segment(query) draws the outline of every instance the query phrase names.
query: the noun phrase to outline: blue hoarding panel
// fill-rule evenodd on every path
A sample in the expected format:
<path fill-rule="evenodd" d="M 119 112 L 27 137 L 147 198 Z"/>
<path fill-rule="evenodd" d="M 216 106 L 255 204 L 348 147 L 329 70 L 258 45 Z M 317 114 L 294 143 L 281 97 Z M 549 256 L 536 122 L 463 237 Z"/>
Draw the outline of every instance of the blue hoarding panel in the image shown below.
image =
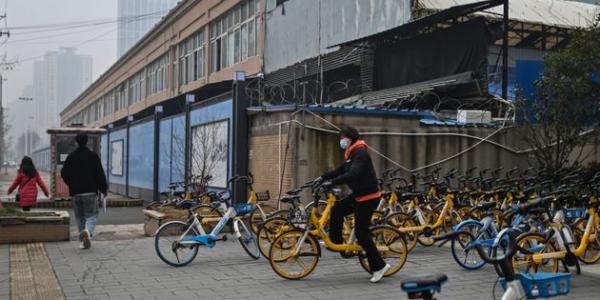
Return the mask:
<path fill-rule="evenodd" d="M 129 164 L 129 185 L 135 187 L 149 189 L 153 189 L 153 173 L 154 133 L 154 121 L 150 121 L 139 124 L 130 127 Z"/>

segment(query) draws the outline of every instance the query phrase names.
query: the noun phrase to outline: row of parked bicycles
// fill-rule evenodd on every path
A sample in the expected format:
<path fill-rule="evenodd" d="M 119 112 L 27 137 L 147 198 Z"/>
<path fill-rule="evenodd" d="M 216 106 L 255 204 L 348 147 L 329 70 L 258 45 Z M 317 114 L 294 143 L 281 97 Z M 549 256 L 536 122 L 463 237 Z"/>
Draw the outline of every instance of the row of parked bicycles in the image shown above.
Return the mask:
<path fill-rule="evenodd" d="M 418 245 L 429 247 L 439 241 L 448 242 L 452 257 L 461 268 L 475 271 L 488 263 L 493 264 L 505 287 L 504 299 L 534 298 L 565 294 L 569 292 L 570 267 L 580 273 L 580 263 L 591 264 L 600 260 L 600 220 L 598 214 L 600 187 L 600 174 L 590 174 L 581 168 L 550 173 L 514 168 L 505 172 L 501 169 L 478 171 L 473 168 L 461 173 L 455 168 L 444 173 L 439 168 L 427 175 L 413 174 L 407 178 L 400 176 L 400 170 L 386 170 L 379 181 L 383 196 L 373 218 L 372 235 L 382 257 L 391 267 L 383 276 L 391 276 L 401 270 L 410 252 Z M 332 206 L 344 196 L 343 190 L 312 180 L 280 197 L 280 210 L 268 204 L 269 194 L 257 192 L 252 188 L 253 178 L 249 176 L 234 176 L 229 182 L 245 181 L 250 191 L 249 199 L 242 201 L 232 201 L 229 192 L 204 192 L 193 199 L 178 200 L 176 206 L 187 209 L 189 218 L 187 222 L 176 221 L 164 224 L 156 231 L 155 246 L 158 256 L 169 265 L 182 266 L 192 261 L 201 245 L 211 247 L 224 237 L 218 235 L 227 223 L 246 251 L 254 260 L 264 255 L 277 275 L 287 279 L 300 279 L 309 275 L 317 266 L 323 247 L 338 252 L 345 258 L 357 257 L 361 266 L 370 273 L 368 262 L 353 233 L 353 217 L 347 217 L 344 226 L 344 244 L 335 244 L 328 238 L 328 224 Z M 404 281 L 402 287 L 414 298 L 431 299 L 446 279 L 444 274 Z"/>

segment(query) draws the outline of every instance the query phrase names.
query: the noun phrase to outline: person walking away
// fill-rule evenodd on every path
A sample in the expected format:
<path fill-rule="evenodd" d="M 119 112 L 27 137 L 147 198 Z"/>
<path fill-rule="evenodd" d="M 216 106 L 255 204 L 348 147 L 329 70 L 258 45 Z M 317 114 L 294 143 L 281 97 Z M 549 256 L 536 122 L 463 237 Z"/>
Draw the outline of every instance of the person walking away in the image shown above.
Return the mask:
<path fill-rule="evenodd" d="M 346 184 L 352 191 L 351 195 L 338 202 L 332 209 L 330 221 L 330 240 L 338 245 L 343 242 L 342 235 L 344 216 L 354 213 L 355 217 L 355 232 L 358 242 L 365 251 L 372 274 L 370 281 L 374 283 L 379 281 L 391 266 L 385 263 L 375 245 L 370 230 L 372 214 L 377 207 L 381 198 L 376 175 L 371 158 L 367 150 L 368 146 L 361 138 L 356 129 L 343 124 L 340 128 L 340 146 L 344 153 L 345 162 L 335 170 L 324 174 L 317 180 L 326 180 L 324 184 L 337 185 Z"/>
<path fill-rule="evenodd" d="M 18 192 L 16 198 L 20 207 L 21 207 L 23 211 L 30 211 L 30 208 L 35 205 L 37 201 L 38 191 L 37 187 L 39 186 L 47 197 L 49 196 L 48 190 L 43 180 L 34 166 L 33 160 L 26 155 L 22 160 L 18 171 L 8 191 L 9 196 L 18 186 Z"/>
<path fill-rule="evenodd" d="M 73 207 L 79 232 L 80 248 L 87 249 L 91 247 L 91 240 L 94 228 L 97 222 L 98 212 L 98 193 L 101 193 L 105 198 L 107 191 L 107 186 L 105 174 L 99 156 L 87 147 L 88 136 L 84 133 L 80 133 L 74 138 L 79 147 L 69 154 L 61 170 L 61 175 L 64 181 L 69 188 L 69 192 L 72 198 Z"/>

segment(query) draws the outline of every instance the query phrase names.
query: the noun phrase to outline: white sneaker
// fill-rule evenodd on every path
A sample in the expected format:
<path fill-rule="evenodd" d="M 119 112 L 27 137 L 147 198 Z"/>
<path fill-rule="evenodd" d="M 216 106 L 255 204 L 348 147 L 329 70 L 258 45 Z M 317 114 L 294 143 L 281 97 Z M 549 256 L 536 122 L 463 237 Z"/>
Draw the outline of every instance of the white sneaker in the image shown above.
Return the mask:
<path fill-rule="evenodd" d="M 82 241 L 83 249 L 87 249 L 91 247 L 91 243 L 89 231 L 86 228 L 82 233 Z"/>
<path fill-rule="evenodd" d="M 381 270 L 374 272 L 370 280 L 371 283 L 375 283 L 381 280 L 386 272 L 392 267 L 388 264 L 386 264 Z"/>
<path fill-rule="evenodd" d="M 79 249 L 85 249 L 85 247 L 83 243 L 84 242 L 80 242 Z"/>

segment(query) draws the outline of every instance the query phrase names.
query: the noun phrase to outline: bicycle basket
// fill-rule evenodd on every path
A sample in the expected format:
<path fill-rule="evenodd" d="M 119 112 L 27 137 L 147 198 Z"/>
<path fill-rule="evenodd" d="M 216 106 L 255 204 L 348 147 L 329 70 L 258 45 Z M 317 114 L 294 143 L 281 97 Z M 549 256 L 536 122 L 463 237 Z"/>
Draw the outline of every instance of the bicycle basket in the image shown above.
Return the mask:
<path fill-rule="evenodd" d="M 527 274 L 519 273 L 521 274 L 516 274 L 517 278 L 521 283 L 525 291 L 527 299 L 545 298 L 568 294 L 570 291 L 570 278 L 572 276 L 568 273 L 547 273 Z M 507 286 L 504 278 L 500 278 L 500 283 L 505 290 Z"/>
<path fill-rule="evenodd" d="M 587 212 L 585 208 L 563 208 L 564 213 L 566 218 L 568 219 L 572 219 L 581 218 L 585 216 Z"/>
<path fill-rule="evenodd" d="M 245 215 L 250 213 L 256 207 L 254 204 L 244 203 L 237 203 L 233 205 L 233 207 L 238 215 Z"/>

